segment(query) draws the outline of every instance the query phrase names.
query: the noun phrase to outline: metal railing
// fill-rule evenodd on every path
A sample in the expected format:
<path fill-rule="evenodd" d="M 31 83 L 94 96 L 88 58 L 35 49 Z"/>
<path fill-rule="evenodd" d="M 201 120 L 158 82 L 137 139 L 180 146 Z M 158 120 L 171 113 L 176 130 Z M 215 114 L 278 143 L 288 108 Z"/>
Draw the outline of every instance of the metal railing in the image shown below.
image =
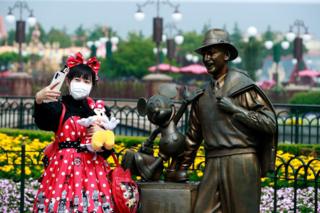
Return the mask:
<path fill-rule="evenodd" d="M 312 105 L 300 105 L 278 104 L 274 104 L 277 113 L 278 129 L 278 136 L 279 142 L 286 143 L 291 143 L 316 144 L 320 144 L 320 106 Z M 112 114 L 120 120 L 120 124 L 116 129 L 116 134 L 131 136 L 148 136 L 155 127 L 149 122 L 147 118 L 139 115 L 136 109 L 137 99 L 104 99 L 107 105 L 111 110 Z M 32 116 L 33 115 L 34 101 L 33 97 L 0 97 L 0 128 L 37 129 Z M 180 131 L 185 132 L 188 125 L 188 120 L 189 110 L 188 108 L 178 125 Z M 179 107 L 179 101 L 175 104 Z"/>
<path fill-rule="evenodd" d="M 272 204 L 273 202 L 273 212 L 278 212 L 279 210 L 278 203 L 281 195 L 277 192 L 285 187 L 290 187 L 294 189 L 291 192 L 291 201 L 292 205 L 289 212 L 301 212 L 297 206 L 299 198 L 299 191 L 311 186 L 313 187 L 312 195 L 313 199 L 309 205 L 311 205 L 312 211 L 317 212 L 320 203 L 319 199 L 320 173 L 320 169 L 318 165 L 320 164 L 320 158 L 306 161 L 298 157 L 293 157 L 286 159 L 277 156 L 277 160 L 281 162 L 275 169 L 275 172 L 269 174 L 268 177 L 270 178 L 273 191 Z M 0 156 L 5 156 L 5 159 L 0 162 L 0 166 L 9 165 L 18 166 L 17 170 L 21 171 L 20 175 L 13 177 L 15 180 L 20 182 L 20 212 L 25 212 L 25 181 L 26 177 L 25 170 L 26 166 L 32 167 L 33 166 L 42 165 L 42 151 L 26 151 L 24 143 L 21 146 L 21 150 L 6 150 L 0 147 Z M 205 162 L 204 161 L 190 167 L 194 170 L 203 170 Z M 119 160 L 125 152 L 125 149 L 124 149 L 117 153 Z M 283 180 L 290 184 L 284 185 Z M 298 160 L 300 166 L 296 166 Z M 202 159 L 203 159 L 203 156 L 197 156 Z M 138 147 L 130 147 L 136 149 Z"/>

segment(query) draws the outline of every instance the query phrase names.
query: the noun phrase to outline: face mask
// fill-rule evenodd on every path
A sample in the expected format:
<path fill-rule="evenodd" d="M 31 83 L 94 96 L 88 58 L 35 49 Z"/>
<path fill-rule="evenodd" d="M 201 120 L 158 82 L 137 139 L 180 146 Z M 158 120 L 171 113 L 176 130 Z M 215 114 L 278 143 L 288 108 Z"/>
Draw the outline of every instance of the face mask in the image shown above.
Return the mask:
<path fill-rule="evenodd" d="M 79 82 L 72 80 L 70 83 L 70 95 L 76 100 L 84 99 L 84 98 L 88 97 L 91 91 L 92 85 L 93 84 L 87 84 L 83 82 Z"/>

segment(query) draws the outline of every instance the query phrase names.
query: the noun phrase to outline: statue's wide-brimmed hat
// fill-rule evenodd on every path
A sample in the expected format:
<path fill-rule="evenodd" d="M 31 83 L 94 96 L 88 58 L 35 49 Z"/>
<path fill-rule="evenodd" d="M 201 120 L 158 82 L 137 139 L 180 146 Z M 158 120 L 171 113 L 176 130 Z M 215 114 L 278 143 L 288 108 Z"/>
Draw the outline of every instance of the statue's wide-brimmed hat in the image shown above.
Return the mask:
<path fill-rule="evenodd" d="M 235 46 L 233 46 L 229 40 L 229 36 L 227 32 L 221 29 L 210 29 L 206 34 L 202 44 L 201 47 L 198 48 L 194 51 L 197 52 L 199 54 L 203 54 L 203 50 L 207 49 L 208 47 L 215 46 L 224 46 L 229 51 L 230 55 L 229 61 L 231 61 L 238 57 L 238 52 Z"/>

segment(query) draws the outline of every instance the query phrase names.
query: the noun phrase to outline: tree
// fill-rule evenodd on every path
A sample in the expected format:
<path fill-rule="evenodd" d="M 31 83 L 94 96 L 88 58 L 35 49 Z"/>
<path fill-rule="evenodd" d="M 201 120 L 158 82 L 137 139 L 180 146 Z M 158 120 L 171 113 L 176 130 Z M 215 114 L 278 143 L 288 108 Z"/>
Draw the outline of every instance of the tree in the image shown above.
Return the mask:
<path fill-rule="evenodd" d="M 255 81 L 256 79 L 256 71 L 260 68 L 262 67 L 262 63 L 263 57 L 261 50 L 264 48 L 262 42 L 258 40 L 254 37 L 250 37 L 248 42 L 244 44 L 243 53 L 243 66 L 244 68 L 248 73 L 251 79 Z"/>
<path fill-rule="evenodd" d="M 9 68 L 10 64 L 17 62 L 18 62 L 19 58 L 19 55 L 17 53 L 13 52 L 4 52 L 0 54 L 0 64 L 1 68 L 3 66 L 7 69 Z"/>
<path fill-rule="evenodd" d="M 47 35 L 44 29 L 40 23 L 37 23 L 40 33 L 40 38 L 39 38 L 41 43 L 45 43 L 49 40 L 48 39 Z M 26 42 L 29 43 L 30 43 L 32 36 L 33 30 L 34 32 L 35 27 L 29 27 L 28 32 L 26 36 Z"/>
<path fill-rule="evenodd" d="M 11 30 L 13 29 L 9 30 L 7 37 L 7 45 L 11 45 L 12 46 L 14 44 L 15 40 L 15 30 Z"/>
<path fill-rule="evenodd" d="M 75 31 L 75 35 L 76 37 L 74 42 L 75 46 L 77 46 L 82 47 L 80 46 L 85 46 L 85 42 L 87 39 L 87 35 L 85 29 L 84 30 L 82 25 L 80 25 Z"/>
<path fill-rule="evenodd" d="M 48 40 L 51 44 L 55 42 L 58 42 L 62 48 L 70 47 L 72 44 L 70 37 L 67 33 L 57 29 L 53 28 L 49 31 L 48 36 Z"/>
<path fill-rule="evenodd" d="M 203 34 L 207 33 L 207 30 L 208 32 L 211 28 L 211 24 L 209 23 L 212 21 L 208 20 L 207 23 L 205 23 L 201 31 L 201 34 L 205 35 Z"/>
<path fill-rule="evenodd" d="M 105 36 L 106 32 L 106 28 L 101 26 L 96 25 L 94 29 L 94 30 L 89 33 L 88 40 L 93 41 L 99 40 L 101 37 L 105 37 L 106 35 Z"/>
<path fill-rule="evenodd" d="M 154 44 L 150 38 L 145 38 L 135 33 L 128 33 L 128 40 L 119 42 L 118 48 L 117 52 L 113 53 L 112 58 L 107 58 L 103 61 L 101 69 L 102 73 L 101 74 L 109 78 L 132 77 L 140 78 L 148 73 L 147 68 L 155 64 L 155 57 L 152 51 Z"/>
<path fill-rule="evenodd" d="M 230 39 L 233 44 L 237 47 L 241 46 L 242 41 L 243 39 L 241 31 L 238 26 L 237 21 L 234 26 L 232 34 L 230 35 Z"/>
<path fill-rule="evenodd" d="M 190 31 L 192 32 L 187 32 L 183 33 L 184 39 L 184 43 L 178 46 L 177 47 L 177 58 L 179 58 L 183 61 L 179 61 L 181 65 L 185 65 L 184 62 L 186 54 L 190 53 L 195 54 L 194 50 L 202 45 L 203 35 L 198 34 L 196 31 Z"/>

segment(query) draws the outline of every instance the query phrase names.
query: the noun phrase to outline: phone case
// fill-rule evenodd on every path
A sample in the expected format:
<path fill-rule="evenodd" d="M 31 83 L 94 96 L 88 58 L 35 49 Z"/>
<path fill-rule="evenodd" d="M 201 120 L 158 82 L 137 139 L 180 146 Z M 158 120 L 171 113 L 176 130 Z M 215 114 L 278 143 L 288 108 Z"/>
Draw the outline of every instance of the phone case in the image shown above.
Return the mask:
<path fill-rule="evenodd" d="M 55 73 L 53 78 L 50 84 L 50 87 L 54 86 L 55 87 L 51 89 L 55 91 L 60 91 L 61 88 L 67 74 L 68 74 L 69 70 L 69 68 L 67 67 L 63 68 L 62 70 L 58 71 Z M 53 100 L 45 100 L 42 102 L 46 103 L 53 102 Z M 58 84 L 55 86 L 53 85 Z"/>
<path fill-rule="evenodd" d="M 58 71 L 55 73 L 53 78 L 50 84 L 50 86 L 55 86 L 53 85 L 58 84 L 53 88 L 51 89 L 55 91 L 60 91 L 61 88 L 66 76 L 68 73 L 70 68 L 66 67 L 62 70 Z"/>

